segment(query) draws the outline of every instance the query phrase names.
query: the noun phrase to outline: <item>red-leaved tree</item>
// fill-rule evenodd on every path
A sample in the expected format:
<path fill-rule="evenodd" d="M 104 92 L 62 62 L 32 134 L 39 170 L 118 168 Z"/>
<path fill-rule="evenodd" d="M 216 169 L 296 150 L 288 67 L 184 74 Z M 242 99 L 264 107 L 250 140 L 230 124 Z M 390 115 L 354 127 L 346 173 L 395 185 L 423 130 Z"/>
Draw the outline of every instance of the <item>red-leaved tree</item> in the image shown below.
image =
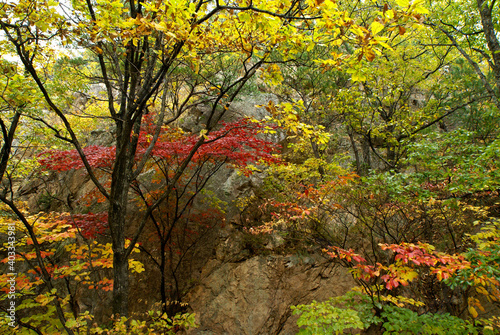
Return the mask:
<path fill-rule="evenodd" d="M 131 199 L 143 213 L 147 213 L 148 225 L 144 238 L 129 236 L 133 243 L 141 242 L 140 247 L 160 273 L 159 288 L 164 312 L 178 312 L 177 305 L 168 302 L 181 300 L 181 287 L 178 276 L 195 245 L 201 241 L 206 233 L 224 221 L 222 208 L 194 208 L 195 201 L 206 187 L 209 180 L 223 167 L 241 170 L 246 176 L 253 172 L 252 166 L 280 162 L 273 153 L 279 146 L 259 135 L 264 126 L 246 118 L 235 122 L 225 123 L 217 130 L 205 136 L 204 142 L 192 157 L 185 168 L 183 164 L 199 141 L 200 135 L 185 134 L 177 128 L 162 127 L 145 169 L 149 178 L 139 178 L 133 183 L 132 188 L 135 197 Z M 85 169 L 77 150 L 58 151 L 50 150 L 40 155 L 40 163 L 46 169 L 61 172 L 77 169 Z M 116 152 L 115 146 L 102 146 L 90 145 L 83 149 L 89 163 L 93 169 L 101 171 L 101 178 L 111 178 Z M 105 233 L 107 228 L 107 213 L 89 213 L 85 214 L 73 214 L 72 224 L 79 229 L 84 238 L 94 238 L 98 235 Z M 142 125 L 139 135 L 136 162 L 140 162 L 150 146 L 153 137 L 157 130 L 155 115 L 148 115 Z M 173 178 L 182 168 L 184 172 L 181 177 L 173 181 Z"/>

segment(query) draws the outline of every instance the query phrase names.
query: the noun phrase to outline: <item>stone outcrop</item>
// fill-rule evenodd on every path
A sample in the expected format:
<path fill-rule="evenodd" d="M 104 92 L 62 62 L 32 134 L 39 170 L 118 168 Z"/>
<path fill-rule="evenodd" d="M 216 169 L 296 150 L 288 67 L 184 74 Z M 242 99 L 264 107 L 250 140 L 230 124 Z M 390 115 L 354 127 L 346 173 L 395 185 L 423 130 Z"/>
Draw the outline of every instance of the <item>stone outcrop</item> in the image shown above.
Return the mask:
<path fill-rule="evenodd" d="M 216 251 L 216 258 L 209 261 L 202 270 L 198 283 L 190 292 L 185 300 L 196 314 L 199 327 L 188 332 L 191 335 L 230 334 L 295 334 L 298 330 L 296 324 L 297 316 L 293 316 L 290 306 L 300 304 L 309 304 L 312 300 L 323 301 L 332 296 L 342 295 L 355 285 L 351 276 L 345 269 L 335 266 L 320 255 L 251 255 L 245 247 L 243 234 L 233 230 L 225 233 L 228 237 L 220 243 Z"/>

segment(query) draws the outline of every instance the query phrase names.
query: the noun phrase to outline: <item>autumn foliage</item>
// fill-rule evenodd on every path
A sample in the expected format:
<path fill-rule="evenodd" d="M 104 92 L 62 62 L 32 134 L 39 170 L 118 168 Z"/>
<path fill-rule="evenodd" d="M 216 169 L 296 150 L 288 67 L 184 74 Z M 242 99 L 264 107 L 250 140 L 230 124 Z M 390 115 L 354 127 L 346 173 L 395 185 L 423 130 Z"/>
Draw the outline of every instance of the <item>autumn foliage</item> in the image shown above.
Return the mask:
<path fill-rule="evenodd" d="M 205 137 L 205 142 L 196 152 L 191 160 L 192 164 L 209 161 L 225 161 L 229 164 L 240 168 L 244 168 L 249 165 L 261 163 L 278 163 L 278 158 L 271 153 L 280 148 L 274 143 L 260 138 L 256 135 L 263 130 L 265 126 L 259 123 L 251 122 L 248 118 L 235 122 L 221 124 L 221 128 L 206 135 L 201 135 Z M 152 160 L 164 160 L 173 165 L 183 162 L 199 139 L 200 135 L 195 134 L 184 134 L 178 129 L 173 129 L 163 126 L 159 134 L 159 138 L 151 153 Z M 82 169 L 84 166 L 76 150 L 49 150 L 41 153 L 39 163 L 47 169 L 60 172 L 75 169 Z M 112 146 L 108 147 L 89 145 L 83 150 L 91 166 L 106 171 L 111 171 L 115 158 L 116 148 Z M 136 160 L 140 160 L 147 149 L 156 130 L 154 116 L 149 116 L 143 123 L 139 137 Z"/>
<path fill-rule="evenodd" d="M 193 314 L 173 314 L 186 311 L 180 302 L 194 281 L 190 266 L 198 261 L 195 249 L 225 222 L 224 203 L 211 192 L 208 182 L 224 168 L 235 169 L 246 177 L 263 170 L 263 184 L 250 195 L 237 199 L 241 216 L 236 223 L 251 244 L 258 234 L 266 233 L 283 242 L 274 251 L 281 253 L 322 253 L 331 263 L 348 269 L 357 283 L 356 293 L 297 308 L 302 334 L 339 333 L 357 328 L 387 334 L 490 334 L 499 332 L 500 288 L 500 149 L 500 47 L 497 21 L 498 1 L 458 1 L 388 0 L 383 2 L 318 0 L 79 1 L 7 0 L 0 5 L 0 235 L 11 239 L 0 247 L 3 264 L 16 267 L 17 329 L 0 320 L 0 331 L 77 334 L 172 333 L 194 324 Z M 141 275 L 146 263 L 154 274 L 148 282 L 160 296 L 155 310 L 130 320 L 130 273 Z M 68 176 L 76 169 L 90 181 L 92 189 L 77 199 L 59 197 L 50 190 L 51 175 Z M 261 98 L 263 120 L 244 119 L 225 123 L 242 93 Z M 71 213 L 37 212 L 21 201 L 46 188 L 45 201 L 67 206 Z M 98 145 L 87 137 L 96 129 L 110 136 Z M 11 277 L 2 273 L 0 290 L 8 294 Z M 90 297 L 101 310 L 87 310 L 81 296 Z M 10 300 L 0 297 L 3 313 Z M 177 308 L 166 307 L 169 301 L 177 301 Z M 25 186 L 40 176 L 38 184 Z"/>
<path fill-rule="evenodd" d="M 268 223 L 254 228 L 253 232 L 280 233 L 287 238 L 297 240 L 297 236 L 305 236 L 301 239 L 304 250 L 315 250 L 319 247 L 335 263 L 347 268 L 360 286 L 362 292 L 369 297 L 378 315 L 385 315 L 394 308 L 412 308 L 416 311 L 458 313 L 466 310 L 470 318 L 488 332 L 498 330 L 498 319 L 490 314 L 500 299 L 500 279 L 498 269 L 499 228 L 497 218 L 487 219 L 489 213 L 480 206 L 473 206 L 458 202 L 454 199 L 437 200 L 433 198 L 449 195 L 446 181 L 435 186 L 427 184 L 421 190 L 433 189 L 430 198 L 405 197 L 405 193 L 401 192 L 394 198 L 388 185 L 380 186 L 376 180 L 371 179 L 372 185 L 365 184 L 359 176 L 348 174 L 323 183 L 305 185 L 291 180 L 286 184 L 294 193 L 294 202 L 289 196 L 266 200 L 259 208 L 270 212 Z M 421 225 L 423 220 L 444 223 L 443 227 L 427 228 Z M 473 219 L 480 232 L 464 233 L 461 229 L 474 226 Z M 313 305 L 306 305 L 301 307 L 305 317 Z M 456 221 L 452 232 L 446 220 L 451 218 Z M 453 242 L 460 237 L 463 244 L 459 246 Z M 344 313 L 348 323 L 348 313 L 339 309 L 335 313 Z M 478 192 L 475 196 L 482 200 L 483 192 Z M 429 243 L 424 240 L 437 242 L 438 246 Z M 382 326 L 375 321 L 371 326 Z M 283 178 L 283 174 L 277 174 L 276 178 Z M 362 235 L 364 239 L 354 238 Z M 389 328 L 390 322 L 383 326 Z"/>

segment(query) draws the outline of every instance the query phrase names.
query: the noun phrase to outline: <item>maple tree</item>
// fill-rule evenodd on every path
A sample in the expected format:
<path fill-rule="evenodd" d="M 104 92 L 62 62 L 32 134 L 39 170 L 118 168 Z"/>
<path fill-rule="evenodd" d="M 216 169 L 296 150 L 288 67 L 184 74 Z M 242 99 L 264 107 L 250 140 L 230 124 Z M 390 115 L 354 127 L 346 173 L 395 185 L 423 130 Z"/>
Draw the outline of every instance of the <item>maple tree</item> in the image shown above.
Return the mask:
<path fill-rule="evenodd" d="M 149 166 L 154 175 L 153 180 L 145 183 L 138 180 L 132 187 L 136 196 L 137 207 L 147 212 L 149 206 L 161 198 L 165 198 L 165 204 L 149 214 L 153 230 L 139 247 L 146 252 L 160 271 L 160 288 L 162 307 L 166 313 L 167 306 L 175 307 L 169 301 L 181 301 L 180 290 L 177 286 L 172 296 L 167 298 L 167 281 L 173 281 L 178 287 L 177 270 L 186 254 L 179 255 L 179 260 L 176 264 L 173 254 L 183 252 L 181 243 L 186 243 L 185 252 L 189 251 L 197 241 L 198 227 L 210 228 L 209 222 L 215 219 L 222 220 L 222 213 L 217 215 L 216 208 L 210 208 L 211 215 L 192 213 L 192 206 L 211 177 L 224 166 L 236 168 L 248 175 L 253 172 L 254 165 L 274 163 L 280 161 L 272 154 L 278 147 L 274 143 L 256 137 L 262 130 L 272 128 L 244 119 L 226 124 L 222 122 L 222 128 L 210 133 L 203 144 L 192 158 L 183 176 L 169 189 L 165 190 L 155 185 L 171 178 L 198 141 L 198 135 L 183 134 L 180 130 L 163 127 L 151 155 Z M 50 150 L 42 153 L 40 157 L 40 164 L 47 169 L 61 172 L 73 169 L 83 169 L 83 164 L 75 150 L 64 151 Z M 72 223 L 81 230 L 81 234 L 85 237 L 95 238 L 97 234 L 102 234 L 107 227 L 108 218 L 107 213 L 89 213 L 84 215 L 76 214 L 72 216 Z M 115 158 L 116 147 L 89 146 L 84 148 L 89 164 L 94 168 L 98 168 L 109 175 Z M 148 115 L 139 136 L 139 147 L 136 159 L 140 161 L 144 152 L 148 147 L 155 129 L 154 116 Z M 196 226 L 188 229 L 192 220 Z M 166 273 L 168 265 L 170 273 Z"/>
<path fill-rule="evenodd" d="M 219 227 L 224 220 L 222 207 L 215 200 L 214 202 L 201 194 L 212 176 L 224 167 L 237 168 L 248 176 L 256 167 L 278 161 L 271 153 L 276 152 L 277 146 L 272 142 L 259 139 L 257 134 L 265 127 L 247 120 L 224 124 L 221 129 L 213 132 L 207 139 L 208 143 L 202 146 L 192 160 L 184 176 L 175 184 L 175 188 L 168 196 L 159 190 L 153 190 L 148 193 L 138 192 L 144 206 L 166 195 L 165 205 L 160 207 L 158 211 L 150 215 L 154 233 L 149 234 L 150 238 L 142 244 L 142 249 L 146 251 L 160 271 L 160 286 L 161 298 L 165 310 L 179 308 L 174 304 L 168 304 L 169 300 L 180 302 L 185 289 L 180 288 L 179 272 L 183 271 L 183 265 L 189 266 L 194 256 L 189 256 L 195 246 L 214 226 Z M 189 151 L 189 143 L 194 144 L 197 139 L 191 136 L 191 139 L 178 138 L 172 143 L 157 143 L 158 154 L 153 153 L 157 180 L 167 180 L 175 173 L 176 161 Z M 195 203 L 202 195 L 209 209 L 196 209 Z M 190 275 L 183 274 L 184 281 Z M 167 290 L 171 292 L 167 298 Z"/>
<path fill-rule="evenodd" d="M 351 264 L 354 277 L 365 282 L 365 291 L 379 302 L 388 301 L 400 307 L 406 302 L 416 305 L 427 306 L 429 305 L 408 300 L 402 297 L 395 297 L 392 293 L 400 285 L 407 286 L 417 278 L 421 276 L 434 276 L 438 280 L 453 288 L 458 286 L 464 289 L 473 287 L 477 293 L 485 296 L 490 301 L 497 302 L 500 297 L 498 270 L 498 260 L 495 255 L 498 248 L 498 222 L 496 221 L 490 226 L 486 226 L 483 231 L 472 237 L 473 241 L 477 243 L 477 249 L 470 249 L 462 254 L 449 254 L 435 251 L 433 246 L 421 243 L 417 245 L 404 243 L 396 245 L 380 244 L 381 250 L 391 250 L 394 254 L 394 262 L 388 266 L 378 263 L 371 265 L 366 264 L 367 260 L 352 251 L 334 247 L 326 252 L 332 257 Z M 477 297 L 471 296 L 468 299 L 468 311 L 473 318 L 478 318 L 478 309 L 485 313 L 485 309 Z M 486 331 L 493 332 L 500 327 L 497 317 L 478 319 L 479 323 L 484 325 Z M 379 291 L 380 282 L 386 290 Z M 477 262 L 477 257 L 481 257 L 481 261 Z"/>

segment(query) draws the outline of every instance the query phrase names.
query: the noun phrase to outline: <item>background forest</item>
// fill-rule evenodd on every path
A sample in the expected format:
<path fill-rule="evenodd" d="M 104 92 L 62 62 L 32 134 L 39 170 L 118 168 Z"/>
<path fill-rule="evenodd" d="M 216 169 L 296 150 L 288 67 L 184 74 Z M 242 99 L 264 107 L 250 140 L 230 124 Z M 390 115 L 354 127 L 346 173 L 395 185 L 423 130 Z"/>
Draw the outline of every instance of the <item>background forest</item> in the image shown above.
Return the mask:
<path fill-rule="evenodd" d="M 319 254 L 327 264 L 348 269 L 355 285 L 347 294 L 316 301 L 297 301 L 286 309 L 294 316 L 299 334 L 500 334 L 500 76 L 499 7 L 495 0 L 384 0 L 333 1 L 329 0 L 191 0 L 144 1 L 78 0 L 0 1 L 0 125 L 1 129 L 0 176 L 1 334 L 171 334 L 185 332 L 196 334 L 197 311 L 184 301 L 217 248 L 217 235 L 237 231 L 245 246 L 245 261 L 256 255 L 291 255 L 300 259 Z M 228 179 L 240 182 L 237 192 L 226 189 Z"/>

